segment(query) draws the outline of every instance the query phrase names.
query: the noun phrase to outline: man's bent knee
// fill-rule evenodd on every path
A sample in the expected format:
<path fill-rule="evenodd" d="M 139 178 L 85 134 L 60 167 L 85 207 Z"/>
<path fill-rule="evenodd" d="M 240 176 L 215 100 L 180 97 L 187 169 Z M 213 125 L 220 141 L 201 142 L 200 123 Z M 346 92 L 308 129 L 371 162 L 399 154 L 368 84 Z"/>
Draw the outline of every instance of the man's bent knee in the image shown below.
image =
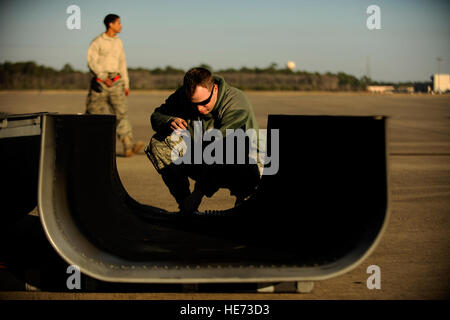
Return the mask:
<path fill-rule="evenodd" d="M 172 150 L 171 146 L 167 142 L 167 137 L 164 137 L 156 133 L 151 139 L 149 145 L 145 148 L 145 152 L 147 156 L 154 166 L 156 170 L 160 173 L 165 168 L 173 164 L 172 157 L 171 159 Z"/>

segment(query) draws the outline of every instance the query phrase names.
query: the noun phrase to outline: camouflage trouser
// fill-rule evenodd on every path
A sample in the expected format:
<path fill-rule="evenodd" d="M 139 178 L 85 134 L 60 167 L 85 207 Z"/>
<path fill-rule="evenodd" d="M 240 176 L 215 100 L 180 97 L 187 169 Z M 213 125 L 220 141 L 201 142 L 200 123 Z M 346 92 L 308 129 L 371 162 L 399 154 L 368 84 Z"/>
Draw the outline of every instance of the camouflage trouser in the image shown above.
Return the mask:
<path fill-rule="evenodd" d="M 91 82 L 90 89 L 87 97 L 86 106 L 86 114 L 101 114 L 110 113 L 115 114 L 117 119 L 116 130 L 117 136 L 121 142 L 126 136 L 130 142 L 133 140 L 132 132 L 132 128 L 128 118 L 128 104 L 127 99 L 124 93 L 124 82 L 121 78 L 115 82 L 112 87 L 108 87 L 103 83 L 98 83 L 94 77 Z"/>
<path fill-rule="evenodd" d="M 173 163 L 171 155 L 172 155 L 172 151 L 176 146 L 179 143 L 172 141 L 171 136 L 164 137 L 156 133 L 151 139 L 149 145 L 146 147 L 145 152 L 157 171 L 160 173 L 162 169 L 169 166 Z"/>

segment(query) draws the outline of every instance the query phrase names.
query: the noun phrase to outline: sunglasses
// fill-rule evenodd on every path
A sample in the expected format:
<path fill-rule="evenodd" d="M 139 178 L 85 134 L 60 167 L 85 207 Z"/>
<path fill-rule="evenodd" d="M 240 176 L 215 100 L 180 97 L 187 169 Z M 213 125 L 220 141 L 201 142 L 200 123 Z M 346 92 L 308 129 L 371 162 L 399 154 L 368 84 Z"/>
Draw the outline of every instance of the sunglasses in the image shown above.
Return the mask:
<path fill-rule="evenodd" d="M 214 82 L 210 96 L 205 100 L 200 102 L 194 103 L 195 102 L 191 102 L 192 106 L 197 107 L 195 106 L 203 105 L 201 106 L 208 104 L 211 100 L 214 92 L 215 84 Z"/>

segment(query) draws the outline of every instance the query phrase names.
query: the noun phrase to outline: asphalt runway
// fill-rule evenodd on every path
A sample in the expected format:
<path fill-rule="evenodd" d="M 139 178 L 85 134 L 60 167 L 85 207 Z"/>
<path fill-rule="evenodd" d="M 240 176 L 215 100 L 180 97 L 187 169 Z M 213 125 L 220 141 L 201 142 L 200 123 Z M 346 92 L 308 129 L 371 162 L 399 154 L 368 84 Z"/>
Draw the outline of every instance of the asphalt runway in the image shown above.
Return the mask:
<path fill-rule="evenodd" d="M 247 92 L 261 128 L 266 128 L 267 114 L 330 115 L 389 115 L 389 175 L 391 200 L 390 204 L 391 216 L 386 232 L 376 250 L 359 266 L 346 274 L 327 280 L 316 282 L 313 292 L 307 294 L 189 293 L 152 292 L 146 293 L 73 293 L 35 292 L 0 292 L 0 298 L 45 299 L 275 299 L 448 299 L 450 295 L 450 128 L 450 96 L 412 95 L 376 95 L 351 93 Z M 129 194 L 139 202 L 174 211 L 178 208 L 156 171 L 143 153 L 131 158 L 117 157 L 117 165 L 121 179 Z M 0 112 L 19 113 L 28 113 L 45 111 L 63 113 L 83 113 L 87 92 L 31 91 L 27 92 L 0 92 Z M 135 138 L 147 143 L 153 133 L 149 121 L 152 111 L 161 104 L 170 92 L 142 92 L 132 91 L 129 100 L 129 117 L 134 129 Z M 200 209 L 225 209 L 233 206 L 234 200 L 226 190 L 220 190 L 217 194 L 203 202 Z M 381 289 L 369 290 L 366 285 L 368 275 L 367 268 L 371 265 L 378 265 L 381 271 Z M 117 144 L 117 152 L 122 153 L 121 145 Z"/>

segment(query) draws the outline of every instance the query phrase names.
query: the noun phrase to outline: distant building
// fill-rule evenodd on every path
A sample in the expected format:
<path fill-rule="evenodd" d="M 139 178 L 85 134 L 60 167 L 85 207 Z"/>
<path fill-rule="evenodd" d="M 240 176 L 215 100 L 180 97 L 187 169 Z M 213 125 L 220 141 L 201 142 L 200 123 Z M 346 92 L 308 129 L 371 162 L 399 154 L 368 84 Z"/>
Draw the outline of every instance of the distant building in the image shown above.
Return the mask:
<path fill-rule="evenodd" d="M 434 74 L 432 78 L 433 78 L 433 91 L 437 93 L 438 92 L 445 92 L 450 91 L 450 74 Z"/>
<path fill-rule="evenodd" d="M 415 92 L 415 90 L 414 86 L 402 86 L 398 87 L 395 91 L 395 92 L 400 93 L 407 93 L 411 94 Z"/>
<path fill-rule="evenodd" d="M 394 86 L 367 86 L 366 90 L 372 93 L 393 93 L 394 91 Z"/>

